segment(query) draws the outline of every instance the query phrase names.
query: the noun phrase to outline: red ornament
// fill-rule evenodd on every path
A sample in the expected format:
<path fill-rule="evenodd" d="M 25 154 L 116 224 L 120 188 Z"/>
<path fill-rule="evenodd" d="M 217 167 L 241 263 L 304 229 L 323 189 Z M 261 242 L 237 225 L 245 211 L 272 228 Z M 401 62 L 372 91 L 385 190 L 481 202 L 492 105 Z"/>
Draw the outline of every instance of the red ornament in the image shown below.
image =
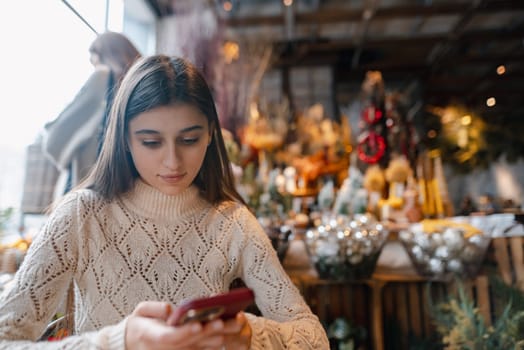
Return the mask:
<path fill-rule="evenodd" d="M 385 139 L 380 135 L 374 132 L 370 132 L 360 141 L 357 147 L 357 150 L 359 158 L 366 163 L 370 164 L 374 164 L 378 162 L 384 155 L 386 147 L 385 143 Z M 366 153 L 365 148 L 367 148 L 372 151 L 375 153 L 370 154 Z"/>
<path fill-rule="evenodd" d="M 382 110 L 379 109 L 373 106 L 369 106 L 362 111 L 362 118 L 369 124 L 374 124 L 380 120 L 382 118 L 383 114 Z"/>

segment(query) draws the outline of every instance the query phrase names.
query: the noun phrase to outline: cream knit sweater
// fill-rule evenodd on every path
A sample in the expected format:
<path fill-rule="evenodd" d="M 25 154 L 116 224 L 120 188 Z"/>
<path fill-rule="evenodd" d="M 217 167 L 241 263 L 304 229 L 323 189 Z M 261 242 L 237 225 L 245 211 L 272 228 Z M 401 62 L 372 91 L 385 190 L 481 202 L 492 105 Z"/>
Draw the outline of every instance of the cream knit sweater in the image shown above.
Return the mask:
<path fill-rule="evenodd" d="M 243 206 L 229 202 L 214 207 L 199 196 L 197 189 L 193 187 L 176 196 L 167 196 L 138 180 L 133 191 L 112 202 L 103 201 L 94 191 L 84 190 L 68 195 L 51 216 L 31 246 L 16 276 L 15 286 L 0 299 L 0 349 L 124 349 L 126 316 L 130 314 L 138 303 L 145 300 L 168 301 L 175 305 L 187 298 L 194 298 L 226 291 L 231 282 L 238 277 L 255 291 L 256 304 L 264 316 L 258 317 L 248 314 L 248 319 L 253 330 L 252 349 L 329 349 L 327 337 L 317 317 L 310 310 L 280 264 L 268 238 L 253 215 Z M 58 342 L 31 343 L 39 337 L 64 298 L 71 278 L 75 283 L 75 326 L 77 334 Z"/>

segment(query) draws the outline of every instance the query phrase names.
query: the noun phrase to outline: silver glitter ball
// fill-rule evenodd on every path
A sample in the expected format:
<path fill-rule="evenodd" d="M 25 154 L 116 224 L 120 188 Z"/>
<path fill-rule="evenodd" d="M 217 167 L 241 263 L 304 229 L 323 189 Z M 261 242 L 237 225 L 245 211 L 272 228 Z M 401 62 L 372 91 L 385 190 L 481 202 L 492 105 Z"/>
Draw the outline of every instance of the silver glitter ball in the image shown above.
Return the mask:
<path fill-rule="evenodd" d="M 305 236 L 306 240 L 315 240 L 318 236 L 318 231 L 316 230 L 307 230 Z"/>
<path fill-rule="evenodd" d="M 452 259 L 448 261 L 447 266 L 447 270 L 453 272 L 458 273 L 462 273 L 463 271 L 463 266 L 462 262 L 458 259 Z"/>
<path fill-rule="evenodd" d="M 367 236 L 367 232 L 360 229 L 354 231 L 353 235 L 355 238 L 355 239 L 359 240 L 363 238 L 364 236 L 364 234 L 365 232 Z"/>
<path fill-rule="evenodd" d="M 457 251 L 462 249 L 464 245 L 464 240 L 462 231 L 454 228 L 448 228 L 443 232 L 442 237 L 446 244 L 450 249 L 452 251 Z"/>
<path fill-rule="evenodd" d="M 424 250 L 427 250 L 432 248 L 432 244 L 428 237 L 425 233 L 421 233 L 419 234 L 415 234 L 414 239 L 414 243 L 419 246 Z"/>
<path fill-rule="evenodd" d="M 423 261 L 424 253 L 423 249 L 419 246 L 415 245 L 416 246 L 411 247 L 411 252 L 417 261 L 421 262 Z"/>
<path fill-rule="evenodd" d="M 448 247 L 444 245 L 445 246 L 441 246 L 437 247 L 434 254 L 436 258 L 444 260 L 448 259 L 450 256 L 450 252 Z"/>
<path fill-rule="evenodd" d="M 445 264 L 441 260 L 434 258 L 433 258 L 429 260 L 429 268 L 430 272 L 437 275 L 441 275 L 444 272 L 445 268 Z"/>
<path fill-rule="evenodd" d="M 430 238 L 435 246 L 441 246 L 445 243 L 441 233 L 434 233 L 430 235 Z"/>

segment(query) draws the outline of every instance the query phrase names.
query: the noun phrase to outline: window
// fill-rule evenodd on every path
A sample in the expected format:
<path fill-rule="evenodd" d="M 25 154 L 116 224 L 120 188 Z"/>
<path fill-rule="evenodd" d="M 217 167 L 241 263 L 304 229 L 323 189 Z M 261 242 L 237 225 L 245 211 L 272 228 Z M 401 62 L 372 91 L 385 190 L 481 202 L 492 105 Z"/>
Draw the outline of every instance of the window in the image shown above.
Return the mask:
<path fill-rule="evenodd" d="M 2 94 L 2 109 L 0 113 L 1 132 L 0 141 L 0 208 L 12 207 L 19 208 L 24 178 L 25 154 L 26 148 L 33 143 L 41 132 L 45 123 L 53 120 L 72 99 L 92 72 L 93 68 L 89 61 L 88 47 L 97 35 L 67 5 L 71 6 L 98 32 L 104 31 L 106 27 L 111 30 L 125 32 L 143 53 L 152 53 L 154 34 L 154 16 L 133 18 L 133 12 L 125 11 L 123 0 L 70 0 L 66 2 L 54 0 L 4 1 L 0 5 L 0 43 L 2 43 L 2 55 L 0 67 L 0 90 Z M 130 33 L 126 32 L 126 26 Z"/>

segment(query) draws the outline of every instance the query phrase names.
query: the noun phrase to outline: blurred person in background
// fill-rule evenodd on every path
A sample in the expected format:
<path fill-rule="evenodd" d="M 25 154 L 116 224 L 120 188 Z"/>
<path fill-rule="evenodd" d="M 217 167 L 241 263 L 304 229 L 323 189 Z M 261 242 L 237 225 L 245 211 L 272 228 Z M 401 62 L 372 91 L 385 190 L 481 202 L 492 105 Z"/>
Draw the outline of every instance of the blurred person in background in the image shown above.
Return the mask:
<path fill-rule="evenodd" d="M 471 214 L 478 211 L 478 209 L 475 203 L 470 195 L 466 195 L 462 200 L 458 214 L 459 215 L 463 216 L 467 216 Z"/>
<path fill-rule="evenodd" d="M 54 198 L 57 199 L 74 187 L 88 174 L 100 151 L 101 140 L 106 127 L 107 115 L 114 95 L 122 78 L 129 68 L 141 55 L 137 48 L 127 37 L 120 33 L 109 31 L 98 35 L 89 47 L 90 61 L 94 65 L 94 70 L 75 97 L 55 119 L 45 125 L 44 130 L 43 151 L 59 169 L 60 174 L 54 188 Z"/>
<path fill-rule="evenodd" d="M 478 204 L 479 202 L 478 208 L 480 212 L 487 215 L 491 214 L 498 213 L 501 211 L 499 206 L 496 200 L 492 194 L 490 193 L 485 193 L 485 194 L 479 197 Z"/>

